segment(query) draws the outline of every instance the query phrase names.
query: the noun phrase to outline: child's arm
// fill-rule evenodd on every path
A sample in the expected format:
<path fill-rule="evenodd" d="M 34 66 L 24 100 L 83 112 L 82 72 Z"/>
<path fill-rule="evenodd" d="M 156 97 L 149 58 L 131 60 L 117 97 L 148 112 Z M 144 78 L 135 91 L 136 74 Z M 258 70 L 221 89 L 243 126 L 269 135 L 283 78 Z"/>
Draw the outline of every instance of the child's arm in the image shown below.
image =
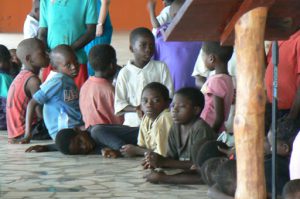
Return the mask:
<path fill-rule="evenodd" d="M 41 83 L 40 79 L 36 76 L 34 76 L 30 78 L 25 85 L 25 91 L 29 98 L 33 98 L 32 97 L 40 88 Z M 35 109 L 36 115 L 37 113 L 38 118 L 43 118 L 42 114 L 42 110 L 41 106 L 37 106 Z"/>
<path fill-rule="evenodd" d="M 223 98 L 219 97 L 214 95 L 213 98 L 214 96 L 214 102 L 216 117 L 214 122 L 212 126 L 212 128 L 216 133 L 220 131 L 219 130 L 224 122 L 225 119 L 224 114 L 224 102 Z"/>
<path fill-rule="evenodd" d="M 213 186 L 208 189 L 207 195 L 211 198 L 214 199 L 234 199 L 234 198 L 223 193 L 217 189 L 216 185 Z"/>
<path fill-rule="evenodd" d="M 120 149 L 121 153 L 123 153 L 129 156 L 129 157 L 138 156 L 142 156 L 146 153 L 151 151 L 149 150 L 148 149 L 137 146 L 131 145 L 132 144 L 128 144 L 121 147 L 123 148 Z"/>
<path fill-rule="evenodd" d="M 159 28 L 161 25 L 157 19 L 156 16 L 155 12 L 156 4 L 156 0 L 149 0 L 147 6 L 148 4 L 148 8 L 150 16 L 151 23 L 153 28 Z"/>
<path fill-rule="evenodd" d="M 21 141 L 22 144 L 25 144 L 30 143 L 31 137 L 32 137 L 31 132 L 31 130 L 33 119 L 35 108 L 40 104 L 33 99 L 32 98 L 28 104 L 26 114 L 25 131 L 25 133 L 24 137 Z"/>
<path fill-rule="evenodd" d="M 57 146 L 54 144 L 51 144 L 47 145 L 35 145 L 30 147 L 25 150 L 25 152 L 47 152 L 54 151 L 58 151 Z"/>
<path fill-rule="evenodd" d="M 195 84 L 197 88 L 201 89 L 205 82 L 207 78 L 203 76 L 199 75 L 196 75 L 195 78 Z"/>
<path fill-rule="evenodd" d="M 153 183 L 157 183 L 176 184 L 203 184 L 203 182 L 201 179 L 201 178 L 196 172 L 192 171 L 187 172 L 174 175 L 167 175 L 163 173 L 154 171 L 151 171 L 151 173 L 145 176 L 146 180 L 147 181 Z"/>
<path fill-rule="evenodd" d="M 104 30 L 104 23 L 105 21 L 109 10 L 110 0 L 101 0 L 101 7 L 98 20 L 98 23 L 96 27 L 96 36 L 101 36 L 103 34 Z"/>
<path fill-rule="evenodd" d="M 171 168 L 182 169 L 186 169 L 186 170 L 190 169 L 192 165 L 192 161 L 182 161 L 176 160 L 166 157 L 164 157 L 156 153 L 152 152 L 146 154 L 144 159 L 142 163 L 144 169 L 153 168 Z"/>

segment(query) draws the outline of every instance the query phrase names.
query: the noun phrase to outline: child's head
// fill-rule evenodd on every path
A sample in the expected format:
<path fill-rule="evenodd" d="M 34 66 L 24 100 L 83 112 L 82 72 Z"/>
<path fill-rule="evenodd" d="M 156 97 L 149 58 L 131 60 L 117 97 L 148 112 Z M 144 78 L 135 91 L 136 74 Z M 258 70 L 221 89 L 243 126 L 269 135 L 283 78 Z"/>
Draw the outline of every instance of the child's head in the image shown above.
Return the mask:
<path fill-rule="evenodd" d="M 236 189 L 237 184 L 237 180 L 236 161 L 234 160 L 230 160 L 226 161 L 218 167 L 216 178 L 215 177 L 217 187 L 219 190 L 227 195 L 234 197 Z"/>
<path fill-rule="evenodd" d="M 69 76 L 73 78 L 74 77 L 76 77 L 78 73 L 78 69 L 79 65 L 78 66 L 77 58 L 75 53 L 71 47 L 67 45 L 58 45 L 52 50 L 50 56 L 51 60 L 51 64 L 58 72 Z"/>
<path fill-rule="evenodd" d="M 30 38 L 22 41 L 20 43 L 17 48 L 17 56 L 24 65 L 29 68 L 35 71 L 39 71 L 41 69 L 40 68 L 48 66 L 49 62 L 49 57 L 47 53 L 46 54 L 46 49 L 44 44 L 41 40 L 34 38 Z"/>
<path fill-rule="evenodd" d="M 152 82 L 145 86 L 142 92 L 141 102 L 141 106 L 142 110 L 145 114 L 146 115 L 153 120 L 155 120 L 160 113 L 169 107 L 170 101 L 169 95 L 169 91 L 166 86 L 160 83 L 156 82 Z"/>
<path fill-rule="evenodd" d="M 89 61 L 91 65 L 95 72 L 95 73 L 99 73 L 100 76 L 104 78 L 111 79 L 112 79 L 116 72 L 116 63 L 117 65 L 116 52 L 115 50 L 111 45 L 107 44 L 103 44 L 101 45 L 97 45 L 93 47 L 90 51 L 89 56 Z"/>
<path fill-rule="evenodd" d="M 233 53 L 233 47 L 231 46 L 222 46 L 221 47 L 220 42 L 203 42 L 202 47 L 203 52 L 202 56 L 205 66 L 210 70 L 214 70 L 216 66 L 217 65 L 221 63 L 227 65 L 227 64 L 231 57 Z"/>
<path fill-rule="evenodd" d="M 283 199 L 299 199 L 300 197 L 300 179 L 295 179 L 297 180 L 292 180 L 286 183 L 283 189 L 283 191 L 282 195 Z"/>
<path fill-rule="evenodd" d="M 198 89 L 194 88 L 182 88 L 176 92 L 172 102 L 171 105 L 171 111 L 172 117 L 174 122 L 180 124 L 186 124 L 190 122 L 199 117 L 199 116 L 201 112 L 204 107 L 204 97 L 203 95 Z"/>
<path fill-rule="evenodd" d="M 6 46 L 0 44 L 0 70 L 1 70 L 5 72 L 9 72 L 10 70 L 11 64 L 10 60 L 11 62 L 11 56 L 9 51 Z"/>
<path fill-rule="evenodd" d="M 55 139 L 55 143 L 59 151 L 66 155 L 87 154 L 91 152 L 95 147 L 95 143 L 87 133 L 88 132 L 80 132 L 73 129 L 63 129 L 58 132 Z"/>
<path fill-rule="evenodd" d="M 35 19 L 39 21 L 40 6 L 40 0 L 32 0 L 32 7 L 31 14 Z"/>
<path fill-rule="evenodd" d="M 169 6 L 175 1 L 173 0 L 163 0 L 164 7 L 165 6 Z"/>
<path fill-rule="evenodd" d="M 11 49 L 9 50 L 11 57 L 11 61 L 19 66 L 21 66 L 21 62 L 18 58 L 17 56 L 16 49 Z"/>
<path fill-rule="evenodd" d="M 175 0 L 171 3 L 170 10 L 170 15 L 172 19 L 174 18 L 179 10 L 182 6 L 184 4 L 185 0 Z"/>
<path fill-rule="evenodd" d="M 216 182 L 216 178 L 218 169 L 220 166 L 221 165 L 228 160 L 226 157 L 213 157 L 215 158 L 211 158 L 205 161 L 203 165 L 201 166 L 200 170 L 201 178 L 203 181 L 203 182 L 209 186 L 211 186 L 215 184 Z M 198 172 L 199 174 L 199 171 Z"/>
<path fill-rule="evenodd" d="M 134 62 L 136 63 L 143 64 L 142 68 L 143 67 L 149 62 L 152 57 L 154 53 L 155 47 L 155 42 L 154 37 L 152 33 L 149 29 L 142 27 L 133 30 L 130 34 L 130 51 L 133 53 L 134 57 Z"/>
<path fill-rule="evenodd" d="M 299 130 L 299 121 L 292 120 L 286 119 L 279 119 L 277 125 L 277 154 L 281 156 L 289 156 L 291 152 L 293 142 Z M 271 147 L 272 145 L 272 133 L 270 128 L 268 135 L 268 140 Z"/>

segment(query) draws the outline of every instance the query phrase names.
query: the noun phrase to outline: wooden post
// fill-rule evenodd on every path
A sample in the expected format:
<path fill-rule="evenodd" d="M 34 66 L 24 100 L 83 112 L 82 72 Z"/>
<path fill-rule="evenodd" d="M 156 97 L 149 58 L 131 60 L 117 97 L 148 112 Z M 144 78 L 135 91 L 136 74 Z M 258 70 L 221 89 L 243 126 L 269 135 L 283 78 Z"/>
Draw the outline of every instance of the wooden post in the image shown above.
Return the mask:
<path fill-rule="evenodd" d="M 235 142 L 237 159 L 237 190 L 235 196 L 236 199 L 266 199 L 264 167 L 264 153 L 263 149 L 264 135 L 264 124 L 265 102 L 266 100 L 263 81 L 264 79 L 264 37 L 266 20 L 268 7 L 258 7 L 248 12 L 241 17 L 235 26 L 235 47 L 237 55 L 237 90 L 236 113 L 234 123 Z"/>

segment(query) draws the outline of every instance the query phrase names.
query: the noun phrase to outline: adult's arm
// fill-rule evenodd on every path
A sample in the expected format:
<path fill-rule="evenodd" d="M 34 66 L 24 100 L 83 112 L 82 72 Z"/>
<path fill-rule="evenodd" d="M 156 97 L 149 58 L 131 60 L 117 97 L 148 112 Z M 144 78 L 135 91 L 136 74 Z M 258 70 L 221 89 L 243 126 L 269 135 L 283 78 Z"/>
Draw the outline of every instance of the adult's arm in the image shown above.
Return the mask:
<path fill-rule="evenodd" d="M 40 29 L 39 27 L 38 34 L 38 39 L 42 40 L 46 47 L 48 48 L 47 40 L 48 28 L 42 27 Z"/>
<path fill-rule="evenodd" d="M 297 90 L 296 95 L 294 99 L 294 101 L 289 113 L 288 116 L 289 119 L 295 119 L 299 116 L 300 108 L 300 85 Z M 298 76 L 300 76 L 299 74 Z"/>
<path fill-rule="evenodd" d="M 106 18 L 108 14 L 110 2 L 110 0 L 101 0 L 102 4 L 101 2 L 101 7 L 98 19 L 98 23 L 96 27 L 96 36 L 101 36 L 103 34 L 104 30 L 104 25 Z"/>
<path fill-rule="evenodd" d="M 95 38 L 96 26 L 96 24 L 87 24 L 87 29 L 85 33 L 74 42 L 71 46 L 75 51 L 80 49 L 82 48 Z"/>

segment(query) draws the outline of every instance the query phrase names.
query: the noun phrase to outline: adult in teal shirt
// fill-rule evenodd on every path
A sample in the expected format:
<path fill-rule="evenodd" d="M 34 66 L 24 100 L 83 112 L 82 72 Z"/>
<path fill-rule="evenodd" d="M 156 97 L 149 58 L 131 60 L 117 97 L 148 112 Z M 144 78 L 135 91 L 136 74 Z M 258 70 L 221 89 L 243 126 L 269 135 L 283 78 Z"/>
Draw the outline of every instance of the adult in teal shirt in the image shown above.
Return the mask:
<path fill-rule="evenodd" d="M 84 50 L 84 46 L 94 39 L 96 30 L 97 18 L 97 0 L 79 0 L 81 1 L 73 0 L 41 0 L 40 5 L 40 15 L 39 28 L 38 38 L 42 39 L 47 45 L 51 49 L 55 48 L 56 46 L 61 44 L 65 44 L 69 45 L 75 50 L 80 67 L 78 75 L 74 80 L 78 88 L 82 87 L 81 86 L 87 78 L 87 69 L 86 65 L 87 61 L 87 56 Z M 43 71 L 43 79 L 45 80 L 51 69 L 49 66 L 48 68 Z"/>
<path fill-rule="evenodd" d="M 101 44 L 110 44 L 111 42 L 112 37 L 113 29 L 110 17 L 109 10 L 110 0 L 97 0 L 97 7 L 98 23 L 96 27 L 96 38 L 87 45 L 85 47 L 86 54 L 88 55 L 91 48 L 96 45 Z M 91 76 L 95 74 L 94 70 L 92 68 L 88 62 L 88 75 Z"/>

